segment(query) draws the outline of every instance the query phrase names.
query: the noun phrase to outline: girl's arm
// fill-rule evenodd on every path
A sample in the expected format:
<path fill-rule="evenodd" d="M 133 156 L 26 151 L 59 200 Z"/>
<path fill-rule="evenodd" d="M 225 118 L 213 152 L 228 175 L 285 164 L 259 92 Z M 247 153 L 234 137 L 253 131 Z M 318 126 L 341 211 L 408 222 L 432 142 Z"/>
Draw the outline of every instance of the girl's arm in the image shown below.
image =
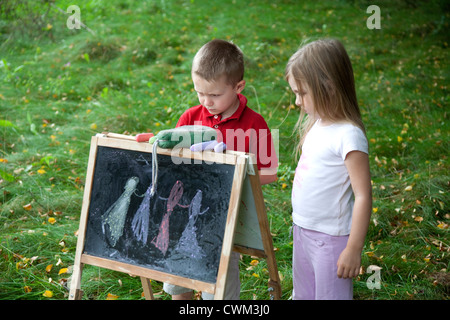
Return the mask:
<path fill-rule="evenodd" d="M 370 220 L 372 208 L 372 193 L 370 171 L 368 154 L 358 151 L 352 151 L 347 156 L 345 162 L 349 175 L 355 199 L 353 211 L 351 229 L 347 245 L 339 257 L 337 265 L 338 267 L 337 274 L 339 278 L 352 278 L 358 276 L 361 262 L 361 255 Z"/>

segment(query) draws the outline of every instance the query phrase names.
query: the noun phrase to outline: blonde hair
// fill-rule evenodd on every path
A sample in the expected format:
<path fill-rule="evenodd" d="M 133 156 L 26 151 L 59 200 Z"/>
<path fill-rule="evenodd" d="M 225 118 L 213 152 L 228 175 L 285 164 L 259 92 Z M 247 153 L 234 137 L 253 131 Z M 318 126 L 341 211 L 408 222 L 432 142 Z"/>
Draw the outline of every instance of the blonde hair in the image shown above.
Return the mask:
<path fill-rule="evenodd" d="M 340 122 L 344 121 L 352 123 L 358 127 L 365 133 L 365 130 L 357 100 L 355 86 L 353 71 L 350 59 L 342 43 L 334 39 L 321 39 L 303 45 L 292 56 L 288 62 L 285 75 L 287 80 L 292 76 L 300 91 L 304 85 L 308 86 L 311 96 L 315 111 L 322 119 L 334 122 Z M 302 110 L 298 121 L 294 130 L 299 130 L 300 137 L 300 141 L 297 148 L 297 154 L 299 154 L 306 135 L 314 123 L 313 117 L 307 117 L 305 112 Z"/>
<path fill-rule="evenodd" d="M 225 75 L 227 83 L 233 86 L 242 80 L 244 76 L 244 57 L 242 52 L 238 46 L 225 40 L 215 39 L 202 46 L 193 59 L 192 72 L 198 75 L 207 81 L 217 81 L 221 76 Z"/>

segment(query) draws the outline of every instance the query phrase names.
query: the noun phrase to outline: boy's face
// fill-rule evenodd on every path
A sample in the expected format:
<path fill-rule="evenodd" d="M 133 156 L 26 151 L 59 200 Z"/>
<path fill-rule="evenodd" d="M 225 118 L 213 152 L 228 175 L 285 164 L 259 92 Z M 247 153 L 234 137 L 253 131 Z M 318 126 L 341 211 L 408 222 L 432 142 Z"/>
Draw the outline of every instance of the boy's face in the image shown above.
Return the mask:
<path fill-rule="evenodd" d="M 235 112 L 239 106 L 239 100 L 237 96 L 245 87 L 245 81 L 243 80 L 238 83 L 234 87 L 226 82 L 224 76 L 215 81 L 209 82 L 193 72 L 192 77 L 195 91 L 197 92 L 200 104 L 207 108 L 210 113 L 214 115 L 221 115 L 223 119 L 230 117 Z"/>

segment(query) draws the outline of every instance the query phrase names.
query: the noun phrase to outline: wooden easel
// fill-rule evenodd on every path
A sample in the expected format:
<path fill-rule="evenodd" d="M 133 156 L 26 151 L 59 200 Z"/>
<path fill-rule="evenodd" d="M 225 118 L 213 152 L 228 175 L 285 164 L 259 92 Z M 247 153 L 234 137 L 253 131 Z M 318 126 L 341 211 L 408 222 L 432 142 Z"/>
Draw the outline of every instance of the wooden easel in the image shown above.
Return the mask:
<path fill-rule="evenodd" d="M 245 254 L 261 257 L 267 260 L 269 275 L 269 290 L 271 299 L 281 299 L 281 286 L 266 211 L 257 168 L 254 160 L 254 156 L 240 152 L 228 151 L 224 153 L 206 152 L 192 152 L 188 149 L 180 149 L 176 151 L 179 157 L 231 164 L 235 166 L 232 189 L 222 246 L 222 251 L 215 284 L 183 277 L 168 273 L 114 260 L 94 256 L 84 253 L 85 239 L 94 173 L 98 146 L 102 146 L 152 153 L 152 146 L 148 143 L 137 143 L 132 136 L 121 135 L 108 133 L 92 137 L 79 229 L 78 234 L 77 247 L 69 296 L 69 300 L 77 300 L 82 298 L 81 280 L 83 265 L 87 264 L 136 275 L 140 277 L 146 299 L 150 300 L 154 299 L 149 279 L 170 283 L 214 294 L 215 300 L 223 300 L 226 278 L 230 257 L 233 250 Z M 158 148 L 158 154 L 173 155 L 175 151 Z M 244 235 L 248 233 L 255 236 L 248 238 Z M 252 223 L 251 228 L 245 224 Z"/>

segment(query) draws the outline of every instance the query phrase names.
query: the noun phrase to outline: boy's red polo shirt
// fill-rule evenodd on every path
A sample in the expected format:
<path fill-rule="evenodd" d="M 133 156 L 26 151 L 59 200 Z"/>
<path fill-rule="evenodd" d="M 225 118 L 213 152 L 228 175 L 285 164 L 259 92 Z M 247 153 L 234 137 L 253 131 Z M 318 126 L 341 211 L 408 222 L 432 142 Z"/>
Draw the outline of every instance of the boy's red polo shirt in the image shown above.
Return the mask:
<path fill-rule="evenodd" d="M 229 150 L 241 151 L 255 154 L 257 159 L 257 165 L 259 170 L 263 168 L 278 168 L 278 162 L 271 133 L 264 118 L 259 114 L 247 107 L 247 98 L 241 94 L 238 94 L 240 105 L 233 115 L 224 120 L 221 120 L 221 115 L 213 115 L 204 107 L 200 105 L 189 108 L 180 118 L 176 126 L 179 127 L 185 125 L 201 125 L 215 128 L 218 132 L 218 142 L 223 141 Z"/>

